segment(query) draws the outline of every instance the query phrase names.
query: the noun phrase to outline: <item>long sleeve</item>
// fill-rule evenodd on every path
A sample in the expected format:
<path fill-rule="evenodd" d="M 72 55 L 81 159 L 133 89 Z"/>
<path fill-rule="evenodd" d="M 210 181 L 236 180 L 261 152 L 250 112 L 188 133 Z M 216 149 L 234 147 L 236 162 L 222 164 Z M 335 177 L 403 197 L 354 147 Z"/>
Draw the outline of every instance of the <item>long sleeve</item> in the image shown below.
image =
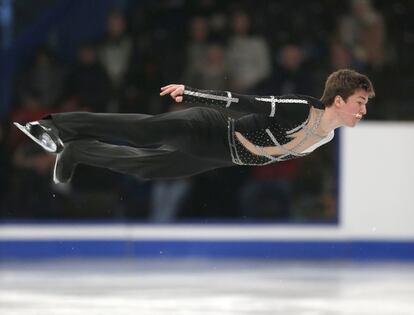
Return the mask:
<path fill-rule="evenodd" d="M 256 113 L 263 114 L 270 117 L 277 115 L 277 109 L 279 104 L 310 104 L 310 98 L 308 97 L 295 95 L 277 96 L 265 96 L 243 95 L 227 91 L 205 90 L 200 90 L 185 86 L 183 98 L 183 103 L 191 104 L 193 105 L 198 104 L 210 106 L 216 106 L 246 113 Z"/>

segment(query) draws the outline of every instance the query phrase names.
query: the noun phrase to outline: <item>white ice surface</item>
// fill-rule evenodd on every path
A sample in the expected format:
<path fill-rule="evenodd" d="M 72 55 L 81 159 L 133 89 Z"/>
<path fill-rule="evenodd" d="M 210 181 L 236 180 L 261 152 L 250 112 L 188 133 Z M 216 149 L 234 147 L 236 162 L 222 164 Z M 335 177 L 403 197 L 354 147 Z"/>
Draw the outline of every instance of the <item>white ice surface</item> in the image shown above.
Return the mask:
<path fill-rule="evenodd" d="M 276 261 L 188 260 L 82 260 L 16 261 L 0 262 L 0 315 L 80 315 L 167 314 L 215 314 L 219 315 L 242 314 L 323 315 L 414 315 L 414 264 L 392 263 L 373 263 Z"/>

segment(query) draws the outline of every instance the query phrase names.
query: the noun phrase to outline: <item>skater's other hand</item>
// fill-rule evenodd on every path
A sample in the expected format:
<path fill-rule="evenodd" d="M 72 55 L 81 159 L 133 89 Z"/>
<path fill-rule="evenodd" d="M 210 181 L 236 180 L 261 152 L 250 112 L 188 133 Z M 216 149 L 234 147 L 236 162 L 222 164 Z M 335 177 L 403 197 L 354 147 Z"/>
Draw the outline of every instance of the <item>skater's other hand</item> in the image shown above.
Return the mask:
<path fill-rule="evenodd" d="M 184 85 L 180 84 L 171 84 L 160 88 L 161 89 L 160 96 L 168 95 L 169 94 L 175 101 L 176 102 L 182 102 L 183 99 L 184 87 L 185 89 Z"/>

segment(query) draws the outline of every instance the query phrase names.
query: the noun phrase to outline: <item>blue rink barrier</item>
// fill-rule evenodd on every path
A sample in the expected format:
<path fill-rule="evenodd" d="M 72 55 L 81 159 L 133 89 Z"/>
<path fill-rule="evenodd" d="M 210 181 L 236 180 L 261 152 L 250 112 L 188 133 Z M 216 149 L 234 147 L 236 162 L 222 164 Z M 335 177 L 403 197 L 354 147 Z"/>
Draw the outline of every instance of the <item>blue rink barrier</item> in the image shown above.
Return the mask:
<path fill-rule="evenodd" d="M 340 259 L 363 260 L 414 260 L 414 241 L 367 241 L 361 240 L 343 241 L 249 241 L 190 240 L 77 240 L 1 240 L 0 245 L 0 258 L 28 258 L 99 257 L 115 258 L 152 257 L 156 258 L 169 257 L 231 258 L 289 259 Z"/>

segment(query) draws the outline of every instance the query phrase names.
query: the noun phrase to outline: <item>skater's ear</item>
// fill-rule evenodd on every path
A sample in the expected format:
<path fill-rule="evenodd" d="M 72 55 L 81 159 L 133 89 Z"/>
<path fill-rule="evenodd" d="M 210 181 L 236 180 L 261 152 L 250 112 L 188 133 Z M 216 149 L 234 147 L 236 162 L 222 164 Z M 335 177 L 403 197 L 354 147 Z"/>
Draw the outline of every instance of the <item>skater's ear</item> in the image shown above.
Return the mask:
<path fill-rule="evenodd" d="M 338 108 L 340 108 L 344 106 L 345 102 L 343 99 L 340 95 L 336 95 L 334 99 L 334 106 Z"/>

